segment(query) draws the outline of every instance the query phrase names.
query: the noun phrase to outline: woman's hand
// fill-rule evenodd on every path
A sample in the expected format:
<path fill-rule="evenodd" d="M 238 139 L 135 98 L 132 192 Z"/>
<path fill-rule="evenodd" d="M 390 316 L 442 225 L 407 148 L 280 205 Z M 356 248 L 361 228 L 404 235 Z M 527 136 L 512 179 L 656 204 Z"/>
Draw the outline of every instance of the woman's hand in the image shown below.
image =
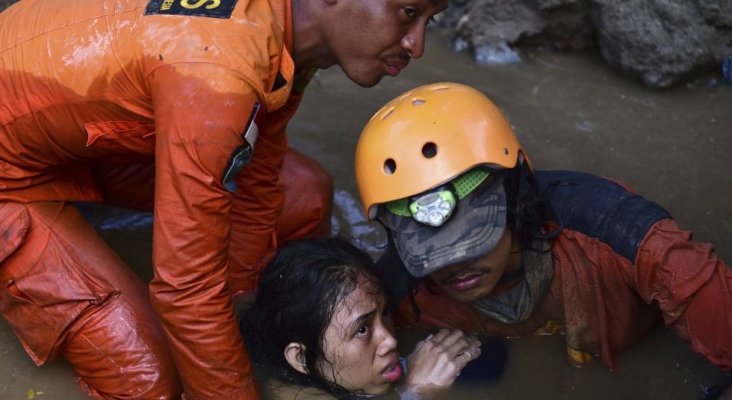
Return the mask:
<path fill-rule="evenodd" d="M 405 389 L 417 395 L 419 399 L 431 398 L 434 394 L 451 385 L 455 380 L 467 363 L 479 357 L 481 353 L 480 347 L 481 343 L 475 336 L 465 335 L 462 331 L 443 329 L 419 342 L 412 353 L 407 359 L 407 373 Z"/>

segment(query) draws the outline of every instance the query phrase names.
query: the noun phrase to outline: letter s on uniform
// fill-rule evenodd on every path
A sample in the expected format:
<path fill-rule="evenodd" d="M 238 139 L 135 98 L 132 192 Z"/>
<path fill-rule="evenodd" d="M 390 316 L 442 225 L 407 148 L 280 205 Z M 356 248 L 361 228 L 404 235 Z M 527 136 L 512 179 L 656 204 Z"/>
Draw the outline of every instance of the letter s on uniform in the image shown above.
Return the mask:
<path fill-rule="evenodd" d="M 180 2 L 181 6 L 187 9 L 195 9 L 199 8 L 204 4 L 210 1 L 212 3 L 204 7 L 207 9 L 211 9 L 215 8 L 219 6 L 221 2 L 221 0 L 199 0 L 196 2 L 192 4 L 187 0 L 181 0 Z"/>

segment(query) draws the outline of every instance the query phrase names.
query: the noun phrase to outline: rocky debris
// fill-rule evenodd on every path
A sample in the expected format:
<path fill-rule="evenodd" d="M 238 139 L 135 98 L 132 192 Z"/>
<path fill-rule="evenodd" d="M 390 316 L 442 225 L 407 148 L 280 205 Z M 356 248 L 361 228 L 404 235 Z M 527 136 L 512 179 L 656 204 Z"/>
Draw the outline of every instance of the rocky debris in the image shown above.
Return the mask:
<path fill-rule="evenodd" d="M 513 49 L 525 46 L 546 45 L 561 51 L 580 50 L 597 46 L 608 64 L 642 80 L 648 87 L 659 88 L 666 87 L 700 72 L 721 67 L 723 59 L 732 55 L 732 0 L 518 0 L 512 1 L 490 0 L 451 0 L 450 6 L 441 21 L 441 25 L 455 30 L 454 45 L 457 50 L 470 49 L 480 62 L 510 62 L 519 60 Z"/>

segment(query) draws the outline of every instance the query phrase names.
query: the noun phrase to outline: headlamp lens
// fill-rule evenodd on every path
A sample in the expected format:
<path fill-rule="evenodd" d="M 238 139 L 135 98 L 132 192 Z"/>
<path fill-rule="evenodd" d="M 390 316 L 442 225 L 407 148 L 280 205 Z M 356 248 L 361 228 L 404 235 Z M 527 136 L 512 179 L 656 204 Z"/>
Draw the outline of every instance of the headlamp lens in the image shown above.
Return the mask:
<path fill-rule="evenodd" d="M 455 208 L 456 202 L 455 195 L 449 190 L 439 190 L 416 197 L 409 203 L 409 209 L 414 219 L 421 223 L 436 227 L 441 225 L 448 220 Z"/>
<path fill-rule="evenodd" d="M 448 184 L 423 194 L 408 198 L 403 198 L 386 203 L 386 209 L 393 214 L 403 217 L 411 217 L 421 223 L 433 226 L 439 226 L 443 224 L 450 218 L 457 204 L 457 199 L 463 199 L 468 195 L 492 174 L 483 168 L 474 168 L 455 179 Z"/>

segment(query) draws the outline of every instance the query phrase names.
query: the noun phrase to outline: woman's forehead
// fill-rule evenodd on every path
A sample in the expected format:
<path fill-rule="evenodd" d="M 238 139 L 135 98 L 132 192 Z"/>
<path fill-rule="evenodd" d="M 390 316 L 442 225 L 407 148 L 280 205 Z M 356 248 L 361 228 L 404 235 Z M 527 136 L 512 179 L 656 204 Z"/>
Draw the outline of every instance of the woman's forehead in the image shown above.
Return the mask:
<path fill-rule="evenodd" d="M 383 308 L 385 304 L 385 295 L 381 287 L 378 282 L 371 278 L 359 277 L 356 285 L 353 290 L 342 298 L 335 307 L 332 319 L 330 324 L 344 328 L 348 327 L 365 316 Z"/>

